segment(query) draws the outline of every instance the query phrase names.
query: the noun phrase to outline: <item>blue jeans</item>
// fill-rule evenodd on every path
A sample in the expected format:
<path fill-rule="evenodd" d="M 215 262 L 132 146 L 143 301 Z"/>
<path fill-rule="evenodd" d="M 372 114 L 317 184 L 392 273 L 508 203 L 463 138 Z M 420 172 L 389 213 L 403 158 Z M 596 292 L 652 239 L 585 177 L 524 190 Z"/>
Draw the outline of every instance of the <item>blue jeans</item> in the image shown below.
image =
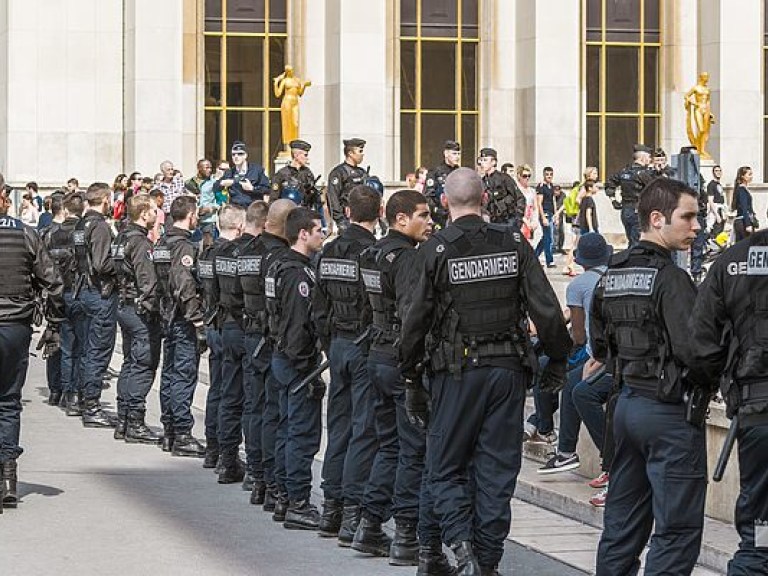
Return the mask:
<path fill-rule="evenodd" d="M 331 377 L 327 409 L 327 423 L 328 441 L 322 473 L 323 478 L 322 489 L 327 499 L 344 500 L 349 504 L 361 504 L 363 495 L 377 446 L 374 413 L 375 397 L 368 373 L 366 354 L 360 345 L 354 344 L 353 340 L 336 336 L 331 343 L 329 354 Z"/>
<path fill-rule="evenodd" d="M 300 382 L 306 374 L 299 373 L 288 357 L 278 351 L 272 358 L 272 368 L 281 388 L 281 398 L 284 403 L 286 417 L 285 428 L 285 486 L 290 502 L 310 499 L 312 483 L 312 463 L 320 447 L 321 433 L 321 401 L 309 397 L 306 388 L 293 395 L 288 390 Z"/>
<path fill-rule="evenodd" d="M 612 388 L 612 379 L 610 375 L 604 374 L 592 383 L 582 380 L 583 364 L 578 367 L 569 371 L 566 385 L 562 392 L 560 408 L 560 430 L 558 442 L 558 451 L 568 453 L 576 451 L 580 426 L 583 420 L 596 447 L 602 452 L 605 420 L 603 405 L 607 400 Z"/>
<path fill-rule="evenodd" d="M 65 291 L 64 296 L 66 320 L 61 325 L 60 332 L 61 354 L 61 383 L 62 391 L 66 393 L 73 393 L 82 390 L 82 377 L 84 372 L 83 359 L 83 353 L 84 345 L 87 339 L 87 320 L 81 300 L 74 300 L 72 291 Z"/>
<path fill-rule="evenodd" d="M 85 286 L 81 291 L 80 296 L 87 318 L 87 339 L 85 343 L 83 370 L 83 379 L 84 399 L 89 400 L 97 400 L 101 397 L 102 383 L 110 362 L 114 348 L 116 335 L 117 294 L 113 294 L 107 298 L 103 298 L 98 290 Z"/>
<path fill-rule="evenodd" d="M 542 225 L 542 236 L 535 249 L 535 255 L 538 259 L 543 251 L 545 255 L 546 264 L 549 265 L 554 263 L 553 249 L 554 237 L 554 227 L 553 214 L 545 211 L 545 216 L 549 225 L 547 226 Z"/>
<path fill-rule="evenodd" d="M 194 423 L 194 419 L 191 412 L 191 406 L 198 378 L 199 355 L 197 351 L 195 328 L 188 320 L 174 320 L 169 328 L 164 341 L 162 374 L 160 391 L 161 421 L 165 428 L 172 427 L 177 435 L 191 433 Z"/>
<path fill-rule="evenodd" d="M 161 341 L 161 329 L 159 316 L 139 316 L 132 304 L 119 306 L 117 316 L 122 335 L 124 358 L 117 384 L 117 407 L 119 415 L 125 416 L 130 412 L 145 412 L 147 396 L 152 386 L 160 359 Z"/>
<path fill-rule="evenodd" d="M 28 324 L 2 324 L 0 328 L 0 464 L 8 460 L 16 459 L 23 451 L 19 444 L 20 438 L 20 427 L 22 406 L 21 399 L 21 391 L 26 379 L 29 360 L 29 348 L 31 340 L 32 330 Z"/>
<path fill-rule="evenodd" d="M 206 338 L 208 346 L 209 386 L 206 399 L 205 426 L 205 434 L 207 442 L 210 446 L 218 445 L 218 434 L 219 406 L 221 398 L 223 357 L 221 332 L 212 327 L 206 328 Z"/>

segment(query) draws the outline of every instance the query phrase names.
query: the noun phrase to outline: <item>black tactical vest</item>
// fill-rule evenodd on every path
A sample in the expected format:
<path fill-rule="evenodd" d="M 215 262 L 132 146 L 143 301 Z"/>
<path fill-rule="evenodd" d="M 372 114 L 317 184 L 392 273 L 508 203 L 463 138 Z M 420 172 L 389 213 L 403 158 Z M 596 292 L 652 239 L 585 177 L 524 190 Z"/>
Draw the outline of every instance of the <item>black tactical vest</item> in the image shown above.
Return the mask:
<path fill-rule="evenodd" d="M 364 315 L 367 299 L 360 282 L 359 260 L 360 253 L 368 246 L 358 239 L 352 239 L 345 235 L 340 237 L 325 249 L 318 265 L 318 282 L 323 284 L 331 304 L 330 322 L 335 334 L 354 336 L 367 327 L 365 323 Z"/>
<path fill-rule="evenodd" d="M 227 243 L 217 251 L 214 260 L 215 274 L 218 280 L 219 292 L 219 302 L 227 317 L 231 316 L 242 328 L 243 302 L 242 291 L 238 281 L 238 259 L 241 246 L 236 240 Z"/>
<path fill-rule="evenodd" d="M 153 253 L 153 261 L 157 278 L 157 295 L 160 313 L 166 321 L 172 321 L 175 314 L 175 309 L 174 298 L 170 291 L 170 271 L 172 259 L 172 249 L 174 245 L 180 241 L 186 240 L 183 236 L 165 235 L 159 239 L 154 248 Z"/>
<path fill-rule="evenodd" d="M 117 276 L 119 291 L 119 297 L 122 302 L 137 297 L 139 292 L 136 283 L 135 272 L 130 264 L 125 261 L 125 248 L 130 238 L 146 235 L 142 231 L 135 228 L 121 231 L 117 236 L 111 247 L 111 253 L 114 263 Z"/>
<path fill-rule="evenodd" d="M 395 241 L 385 238 L 381 243 L 368 248 L 361 253 L 360 260 L 360 272 L 373 313 L 372 322 L 373 329 L 370 337 L 371 349 L 377 349 L 392 354 L 396 353 L 394 345 L 399 338 L 401 327 L 401 320 L 397 314 L 396 297 L 391 275 L 393 265 L 402 251 L 411 248 L 404 245 L 402 241 Z"/>
<path fill-rule="evenodd" d="M 266 328 L 266 309 L 264 291 L 265 263 L 265 248 L 259 238 L 251 238 L 242 248 L 237 260 L 237 272 L 243 297 L 243 306 L 244 328 L 248 333 L 257 332 L 263 333 Z"/>
<path fill-rule="evenodd" d="M 90 286 L 96 286 L 98 279 L 92 274 L 92 270 L 90 256 L 90 237 L 93 227 L 100 218 L 97 214 L 87 214 L 79 219 L 72 233 L 72 242 L 74 246 L 77 274 L 78 276 L 83 275 Z"/>
<path fill-rule="evenodd" d="M 3 301 L 11 299 L 16 301 L 27 302 L 35 301 L 35 293 L 31 281 L 34 259 L 27 246 L 24 227 L 21 221 L 6 215 L 0 215 L 0 263 L 0 311 L 0 323 L 3 319 Z"/>
<path fill-rule="evenodd" d="M 64 291 L 72 290 L 75 284 L 77 269 L 75 257 L 75 249 L 73 241 L 73 232 L 75 228 L 76 221 L 66 221 L 60 224 L 53 224 L 46 232 L 48 250 L 56 265 L 59 271 L 63 281 Z"/>

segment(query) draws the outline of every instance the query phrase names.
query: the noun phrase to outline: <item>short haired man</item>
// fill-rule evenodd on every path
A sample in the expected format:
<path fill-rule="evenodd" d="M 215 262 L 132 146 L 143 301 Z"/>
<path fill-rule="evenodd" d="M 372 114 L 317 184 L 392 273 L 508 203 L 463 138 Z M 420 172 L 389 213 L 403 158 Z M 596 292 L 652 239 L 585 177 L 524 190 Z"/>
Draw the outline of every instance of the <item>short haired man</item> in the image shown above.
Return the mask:
<path fill-rule="evenodd" d="M 345 211 L 348 204 L 348 198 L 351 191 L 357 185 L 364 184 L 368 172 L 361 167 L 364 157 L 364 149 L 366 141 L 359 138 L 352 138 L 343 141 L 344 145 L 343 149 L 345 158 L 344 162 L 335 167 L 328 175 L 328 184 L 326 192 L 327 201 L 331 216 L 340 232 L 347 228 L 349 224 Z"/>
<path fill-rule="evenodd" d="M 159 444 L 162 439 L 145 424 L 146 398 L 152 386 L 160 359 L 161 343 L 161 326 L 156 291 L 157 279 L 152 257 L 153 249 L 148 237 L 148 230 L 154 225 L 157 209 L 154 202 L 145 194 L 130 196 L 127 202 L 128 223 L 116 238 L 113 247 L 113 256 L 117 273 L 119 298 L 117 317 L 121 330 L 123 345 L 123 363 L 117 383 L 117 405 L 118 423 L 115 433 L 115 439 L 123 439 L 129 443 Z"/>
<path fill-rule="evenodd" d="M 483 189 L 487 195 L 487 207 L 492 223 L 510 223 L 519 231 L 525 211 L 526 200 L 513 178 L 506 174 L 497 170 L 497 151 L 492 148 L 483 148 L 480 152 L 478 162 L 482 176 Z"/>
<path fill-rule="evenodd" d="M 159 181 L 154 186 L 162 191 L 165 199 L 163 210 L 168 221 L 170 227 L 170 211 L 172 204 L 176 198 L 187 193 L 185 188 L 183 179 L 180 174 L 177 174 L 173 163 L 169 160 L 165 160 L 160 165 Z"/>
<path fill-rule="evenodd" d="M 313 295 L 313 313 L 320 340 L 330 362 L 331 378 L 327 408 L 328 440 L 323 466 L 321 487 L 324 493 L 323 513 L 320 525 L 320 536 L 338 538 L 341 545 L 351 545 L 360 517 L 360 505 L 375 450 L 375 432 L 372 427 L 375 397 L 367 371 L 367 341 L 358 339 L 369 329 L 371 310 L 365 290 L 360 282 L 359 263 L 360 254 L 376 242 L 374 231 L 381 212 L 381 195 L 375 190 L 363 184 L 351 189 L 345 211 L 350 225 L 336 238 L 324 246 L 317 263 L 317 281 Z"/>
<path fill-rule="evenodd" d="M 688 326 L 697 290 L 686 272 L 672 263 L 671 250 L 688 250 L 699 228 L 696 192 L 680 181 L 657 177 L 642 191 L 637 207 L 641 234 L 638 244 L 614 256 L 595 293 L 591 310 L 590 337 L 594 359 L 605 363 L 609 356 L 617 362 L 615 377 L 622 382 L 613 420 L 615 446 L 604 518 L 604 528 L 597 555 L 597 576 L 635 573 L 640 565 L 640 556 L 655 525 L 645 565 L 649 573 L 691 573 L 696 562 L 701 543 L 707 480 L 707 460 L 703 427 L 687 421 L 685 400 L 699 381 L 705 381 L 693 361 L 693 349 Z"/>
<path fill-rule="evenodd" d="M 67 191 L 71 193 L 74 192 L 78 192 L 79 190 L 79 181 L 75 178 L 70 178 L 66 183 L 66 187 Z"/>
<path fill-rule="evenodd" d="M 542 226 L 543 234 L 535 249 L 535 254 L 538 259 L 543 251 L 545 255 L 545 260 L 548 268 L 555 268 L 553 250 L 554 243 L 555 211 L 555 197 L 553 179 L 554 172 L 552 167 L 548 166 L 543 169 L 543 180 L 536 188 L 536 207 L 539 220 Z"/>
<path fill-rule="evenodd" d="M 452 140 L 448 140 L 444 143 L 443 150 L 443 162 L 438 166 L 427 173 L 425 184 L 424 193 L 429 203 L 433 221 L 437 227 L 445 227 L 448 213 L 442 202 L 442 196 L 444 191 L 445 181 L 446 177 L 454 170 L 460 166 L 461 156 L 461 148 L 458 142 Z"/>
<path fill-rule="evenodd" d="M 318 191 L 315 186 L 315 178 L 309 166 L 309 153 L 311 149 L 310 144 L 302 140 L 292 140 L 289 145 L 291 154 L 291 162 L 279 170 L 272 179 L 272 188 L 270 194 L 270 203 L 280 198 L 287 198 L 292 200 L 298 205 L 316 209 L 322 208 Z"/>
<path fill-rule="evenodd" d="M 224 172 L 222 178 L 214 183 L 214 192 L 220 192 L 224 189 L 228 190 L 230 203 L 237 204 L 246 209 L 254 200 L 263 200 L 270 192 L 270 182 L 263 168 L 254 162 L 248 162 L 248 151 L 246 145 L 240 141 L 235 141 L 232 146 L 231 152 L 233 167 Z"/>
<path fill-rule="evenodd" d="M 271 337 L 276 344 L 272 359 L 272 369 L 281 387 L 281 402 L 287 409 L 283 415 L 285 446 L 284 450 L 285 484 L 289 501 L 284 524 L 285 528 L 313 530 L 318 529 L 319 513 L 310 500 L 312 484 L 312 463 L 320 446 L 321 430 L 321 402 L 326 386 L 318 377 L 302 390 L 291 393 L 319 364 L 319 354 L 316 346 L 318 336 L 311 318 L 312 291 L 315 283 L 310 258 L 321 249 L 324 238 L 319 213 L 299 206 L 288 214 L 285 224 L 285 233 L 291 247 L 279 261 L 271 263 L 265 283 Z"/>
<path fill-rule="evenodd" d="M 218 231 L 216 226 L 218 206 L 213 188 L 215 181 L 212 176 L 212 165 L 210 160 L 206 159 L 200 159 L 197 164 L 197 172 L 195 176 L 186 182 L 185 187 L 198 198 L 198 210 L 199 224 L 203 238 L 203 247 L 209 247 L 218 234 Z"/>

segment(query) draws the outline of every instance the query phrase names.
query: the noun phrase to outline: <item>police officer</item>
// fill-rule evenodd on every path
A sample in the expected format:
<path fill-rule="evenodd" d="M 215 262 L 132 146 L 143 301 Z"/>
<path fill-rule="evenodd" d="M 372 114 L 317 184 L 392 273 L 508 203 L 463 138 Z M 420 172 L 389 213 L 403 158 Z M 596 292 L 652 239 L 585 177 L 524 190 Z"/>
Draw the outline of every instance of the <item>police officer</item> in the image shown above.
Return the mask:
<path fill-rule="evenodd" d="M 218 314 L 220 318 L 223 356 L 221 397 L 218 412 L 218 441 L 221 458 L 221 470 L 218 476 L 218 483 L 225 484 L 241 482 L 245 474 L 245 468 L 239 456 L 239 447 L 243 439 L 243 430 L 242 425 L 244 398 L 243 384 L 245 359 L 243 323 L 243 296 L 237 276 L 237 265 L 240 248 L 240 239 L 245 222 L 245 210 L 238 206 L 229 205 L 222 208 L 219 217 L 219 227 L 221 235 L 225 241 L 220 247 L 216 249 L 213 256 L 216 287 L 215 291 L 218 296 Z"/>
<path fill-rule="evenodd" d="M 82 416 L 83 345 L 87 338 L 87 321 L 82 303 L 77 295 L 77 269 L 73 234 L 78 221 L 82 216 L 84 207 L 82 193 L 74 192 L 66 195 L 63 200 L 64 221 L 47 235 L 50 253 L 56 264 L 63 281 L 64 319 L 60 326 L 61 362 L 61 384 L 64 397 L 65 409 L 68 416 Z"/>
<path fill-rule="evenodd" d="M 768 573 L 768 469 L 765 465 L 765 455 L 768 448 L 768 366 L 766 362 L 768 310 L 765 296 L 768 292 L 768 231 L 762 230 L 736 244 L 717 259 L 700 288 L 690 323 L 692 360 L 707 377 L 706 384 L 713 389 L 717 387 L 720 375 L 725 373 L 723 391 L 728 417 L 734 418 L 731 425 L 737 427 L 740 492 L 735 509 L 735 524 L 741 538 L 740 545 L 728 567 L 728 575 L 743 576 Z"/>
<path fill-rule="evenodd" d="M 650 169 L 654 172 L 654 176 L 659 177 L 676 178 L 677 172 L 675 169 L 668 165 L 668 159 L 665 151 L 661 147 L 654 149 L 653 157 L 653 161 Z"/>
<path fill-rule="evenodd" d="M 23 451 L 20 445 L 21 390 L 26 379 L 32 330 L 31 326 L 40 289 L 46 290 L 46 305 L 43 310 L 48 323 L 47 335 L 53 339 L 58 325 L 63 319 L 62 283 L 52 259 L 47 250 L 41 243 L 36 231 L 7 214 L 11 204 L 2 174 L 0 174 L 0 244 L 3 248 L 1 257 L 3 273 L 0 277 L 0 513 L 3 506 L 16 507 L 18 502 L 17 483 L 17 459 Z"/>
<path fill-rule="evenodd" d="M 528 355 L 525 349 L 526 313 L 535 323 L 546 354 L 552 359 L 541 379 L 548 384 L 562 386 L 570 340 L 556 297 L 528 243 L 511 227 L 487 224 L 481 219 L 482 181 L 475 171 L 461 167 L 447 177 L 445 193 L 453 224 L 436 233 L 420 247 L 414 267 L 409 299 L 404 304 L 399 355 L 406 388 L 406 408 L 413 421 L 425 426 L 428 419 L 428 397 L 421 383 L 421 369 L 425 355 L 425 338 L 431 330 L 430 356 L 432 417 L 429 430 L 428 461 L 436 511 L 441 520 L 443 542 L 451 546 L 457 558 L 459 575 L 495 575 L 510 527 L 510 503 L 521 461 L 524 405 L 530 377 L 524 368 Z M 468 489 L 472 472 L 475 490 Z"/>
<path fill-rule="evenodd" d="M 246 230 L 255 237 L 244 244 L 238 258 L 238 274 L 244 298 L 243 314 L 246 337 L 246 354 L 251 363 L 250 372 L 251 420 L 246 426 L 254 439 L 259 438 L 262 452 L 263 483 L 255 478 L 250 500 L 253 505 L 262 505 L 265 511 L 274 512 L 276 521 L 284 521 L 287 508 L 287 497 L 285 487 L 285 476 L 284 437 L 279 437 L 278 428 L 280 417 L 280 386 L 271 368 L 273 346 L 268 330 L 265 294 L 265 279 L 270 266 L 291 250 L 285 236 L 285 221 L 288 214 L 297 206 L 291 201 L 284 198 L 271 202 L 264 222 L 263 205 L 253 203 L 246 214 Z"/>
<path fill-rule="evenodd" d="M 441 164 L 427 173 L 424 192 L 428 202 L 432 218 L 436 226 L 441 228 L 446 225 L 447 215 L 447 211 L 442 203 L 442 196 L 444 191 L 445 179 L 452 171 L 459 167 L 461 158 L 461 153 L 460 144 L 452 140 L 448 140 L 444 143 L 443 154 L 444 160 Z"/>
<path fill-rule="evenodd" d="M 378 397 L 375 412 L 378 447 L 364 495 L 361 520 L 352 545 L 355 550 L 374 553 L 381 549 L 381 526 L 393 513 L 395 520 L 395 535 L 387 554 L 392 565 L 418 565 L 418 575 L 448 575 L 453 573 L 442 551 L 439 524 L 434 517 L 430 491 L 428 483 L 421 489 L 426 448 L 426 431 L 408 421 L 405 406 L 405 392 L 398 369 L 397 347 L 401 324 L 397 306 L 406 300 L 411 285 L 409 279 L 416 257 L 416 245 L 427 240 L 431 230 L 430 210 L 423 195 L 414 190 L 401 190 L 391 195 L 385 207 L 390 233 L 361 255 L 360 270 L 372 309 L 372 326 L 368 364 L 368 372 Z"/>
<path fill-rule="evenodd" d="M 152 257 L 152 245 L 147 236 L 149 230 L 155 225 L 157 205 L 145 194 L 131 196 L 126 203 L 128 223 L 115 239 L 112 254 L 117 273 L 119 301 L 117 319 L 121 329 L 123 348 L 123 362 L 117 382 L 117 409 L 118 421 L 114 439 L 123 439 L 129 443 L 159 444 L 162 438 L 145 424 L 146 398 L 152 386 L 160 359 L 161 343 L 161 325 L 156 294 L 157 279 Z"/>
<path fill-rule="evenodd" d="M 166 327 L 163 351 L 163 361 L 160 393 L 161 419 L 173 456 L 205 457 L 205 449 L 191 433 L 194 421 L 191 411 L 191 405 L 197 382 L 200 356 L 207 348 L 202 299 L 197 271 L 197 249 L 190 237 L 197 224 L 196 197 L 180 196 L 173 201 L 170 211 L 173 223 L 171 230 L 158 242 L 154 252 L 161 314 Z"/>
<path fill-rule="evenodd" d="M 280 198 L 288 198 L 302 206 L 313 208 L 321 207 L 321 203 L 319 193 L 315 186 L 315 177 L 308 165 L 309 161 L 308 156 L 311 149 L 310 144 L 302 140 L 292 140 L 289 145 L 291 153 L 291 162 L 279 170 L 272 179 L 272 186 L 270 194 L 270 203 Z M 300 196 L 295 198 L 289 198 L 289 194 L 293 194 L 297 191 Z"/>
<path fill-rule="evenodd" d="M 105 217 L 110 213 L 110 203 L 111 191 L 107 183 L 97 182 L 90 185 L 84 195 L 88 209 L 77 223 L 73 236 L 79 278 L 82 288 L 78 291 L 87 319 L 87 338 L 84 344 L 83 357 L 83 388 L 84 404 L 82 420 L 85 427 L 113 427 L 116 423 L 114 418 L 102 409 L 100 402 L 102 383 L 111 359 L 116 337 L 116 315 L 117 311 L 116 272 L 111 253 L 113 238 L 112 231 Z"/>
<path fill-rule="evenodd" d="M 647 574 L 690 574 L 696 562 L 701 542 L 706 488 L 706 453 L 703 427 L 687 422 L 685 400 L 694 390 L 691 383 L 702 381 L 693 371 L 691 338 L 687 326 L 697 291 L 689 276 L 672 262 L 671 251 L 689 249 L 698 230 L 696 192 L 680 181 L 658 177 L 644 189 L 637 206 L 641 230 L 640 243 L 612 257 L 606 274 L 597 287 L 590 315 L 590 336 L 595 360 L 615 362 L 614 374 L 620 387 L 613 420 L 615 452 L 611 467 L 603 530 L 597 556 L 597 576 L 636 573 L 653 524 L 655 529 L 645 563 Z"/>
<path fill-rule="evenodd" d="M 525 211 L 526 205 L 526 198 L 519 189 L 515 181 L 507 174 L 496 169 L 497 163 L 497 151 L 492 148 L 483 148 L 480 152 L 478 161 L 480 169 L 483 174 L 482 181 L 484 189 L 488 196 L 487 201 L 487 208 L 490 215 L 491 222 L 503 224 L 510 223 L 519 231 Z"/>
<path fill-rule="evenodd" d="M 325 384 L 318 378 L 312 379 L 304 388 L 297 389 L 319 364 L 318 337 L 311 318 L 311 303 L 315 275 L 309 259 L 321 249 L 324 237 L 319 214 L 306 208 L 297 207 L 286 216 L 285 233 L 291 247 L 280 259 L 271 264 L 265 282 L 266 303 L 269 316 L 270 333 L 275 342 L 275 349 L 272 358 L 272 368 L 280 386 L 280 409 L 284 436 L 285 485 L 289 501 L 284 520 L 284 528 L 314 530 L 318 529 L 319 513 L 310 500 L 312 484 L 312 463 L 320 445 L 321 431 L 321 401 L 325 391 Z"/>
<path fill-rule="evenodd" d="M 321 487 L 324 493 L 323 513 L 320 525 L 320 535 L 324 537 L 338 537 L 340 545 L 350 546 L 359 522 L 361 499 L 376 447 L 373 413 L 374 396 L 367 370 L 367 339 L 359 340 L 370 324 L 371 310 L 363 285 L 360 281 L 359 259 L 361 253 L 377 241 L 373 233 L 381 211 L 381 197 L 377 191 L 366 186 L 357 186 L 351 190 L 345 214 L 351 225 L 335 239 L 325 245 L 318 261 L 318 275 L 313 297 L 313 310 L 317 329 L 330 363 L 331 378 L 327 409 L 328 443 L 325 454 Z"/>
<path fill-rule="evenodd" d="M 343 140 L 345 161 L 334 168 L 328 175 L 328 184 L 326 192 L 328 206 L 333 220 L 341 233 L 350 224 L 344 211 L 348 204 L 349 193 L 355 186 L 363 184 L 368 176 L 367 172 L 361 167 L 364 157 L 364 147 L 367 141 L 357 138 Z"/>
<path fill-rule="evenodd" d="M 609 178 L 605 185 L 605 193 L 611 200 L 614 208 L 621 211 L 621 219 L 629 246 L 634 246 L 639 241 L 640 231 L 637 213 L 637 204 L 641 193 L 650 180 L 657 176 L 648 167 L 651 162 L 651 149 L 641 144 L 636 144 L 633 149 L 633 162 Z M 621 188 L 621 201 L 616 199 L 616 188 Z"/>

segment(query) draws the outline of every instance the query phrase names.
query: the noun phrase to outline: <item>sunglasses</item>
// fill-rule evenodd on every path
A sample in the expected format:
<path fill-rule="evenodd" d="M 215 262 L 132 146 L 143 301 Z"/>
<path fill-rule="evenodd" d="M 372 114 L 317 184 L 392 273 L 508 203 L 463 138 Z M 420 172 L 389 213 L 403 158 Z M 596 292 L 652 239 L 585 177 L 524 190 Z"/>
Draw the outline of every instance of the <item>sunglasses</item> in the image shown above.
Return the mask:
<path fill-rule="evenodd" d="M 232 156 L 244 156 L 245 154 L 245 152 L 234 152 L 233 151 Z"/>
<path fill-rule="evenodd" d="M 521 174 L 521 178 L 530 178 L 531 176 L 531 174 Z"/>

